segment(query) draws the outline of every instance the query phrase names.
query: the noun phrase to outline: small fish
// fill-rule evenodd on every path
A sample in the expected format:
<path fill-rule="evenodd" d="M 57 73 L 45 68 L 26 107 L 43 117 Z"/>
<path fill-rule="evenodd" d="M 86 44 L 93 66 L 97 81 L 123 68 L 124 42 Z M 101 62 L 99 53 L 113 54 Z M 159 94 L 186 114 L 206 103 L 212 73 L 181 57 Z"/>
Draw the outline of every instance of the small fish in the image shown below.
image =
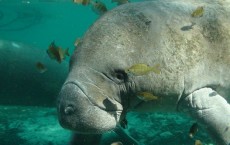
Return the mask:
<path fill-rule="evenodd" d="M 204 12 L 204 7 L 202 6 L 197 7 L 192 13 L 191 16 L 194 17 L 202 17 Z"/>
<path fill-rule="evenodd" d="M 56 46 L 54 42 L 54 40 L 49 46 L 48 51 L 47 49 L 47 53 L 51 59 L 55 59 L 55 55 L 56 57 L 58 55 L 58 51 L 56 50 Z"/>
<path fill-rule="evenodd" d="M 74 3 L 83 4 L 81 5 L 86 5 L 90 4 L 90 0 L 73 0 Z"/>
<path fill-rule="evenodd" d="M 128 0 L 113 0 L 111 1 L 117 3 L 117 5 L 121 5 L 129 2 Z"/>
<path fill-rule="evenodd" d="M 153 72 L 157 74 L 160 74 L 160 68 L 159 70 L 160 64 L 156 64 L 155 66 L 151 67 L 149 65 L 143 64 L 136 64 L 125 70 L 126 73 L 130 73 L 136 76 L 145 75 L 151 72 Z"/>
<path fill-rule="evenodd" d="M 123 145 L 122 142 L 118 142 L 120 141 L 116 142 L 114 142 L 110 145 Z"/>
<path fill-rule="evenodd" d="M 193 138 L 198 131 L 198 124 L 197 123 L 193 123 L 193 124 L 190 129 L 189 133 L 189 137 L 192 138 Z"/>
<path fill-rule="evenodd" d="M 202 142 L 200 140 L 196 140 L 195 143 L 195 145 L 202 145 Z"/>
<path fill-rule="evenodd" d="M 196 23 L 191 22 L 193 23 L 190 25 L 185 26 L 181 27 L 181 30 L 184 31 L 188 31 L 192 29 L 193 29 L 193 27 Z"/>
<path fill-rule="evenodd" d="M 137 94 L 137 97 L 142 100 L 146 101 L 157 100 L 158 98 L 158 97 L 153 95 L 152 93 L 146 92 L 141 92 Z"/>
<path fill-rule="evenodd" d="M 69 48 L 65 49 L 65 50 L 60 47 L 56 46 L 55 42 L 53 41 L 49 46 L 48 50 L 47 48 L 47 53 L 51 59 L 54 59 L 60 63 L 63 61 L 61 60 L 64 60 L 66 56 L 69 56 L 69 51 L 68 53 Z"/>
<path fill-rule="evenodd" d="M 43 73 L 47 71 L 47 69 L 43 63 L 39 62 L 37 62 L 36 65 L 36 67 L 39 73 Z"/>
<path fill-rule="evenodd" d="M 107 12 L 107 10 L 106 6 L 103 2 L 97 1 L 91 1 L 90 3 L 92 6 L 92 10 L 96 13 L 100 15 L 105 14 L 103 13 Z"/>

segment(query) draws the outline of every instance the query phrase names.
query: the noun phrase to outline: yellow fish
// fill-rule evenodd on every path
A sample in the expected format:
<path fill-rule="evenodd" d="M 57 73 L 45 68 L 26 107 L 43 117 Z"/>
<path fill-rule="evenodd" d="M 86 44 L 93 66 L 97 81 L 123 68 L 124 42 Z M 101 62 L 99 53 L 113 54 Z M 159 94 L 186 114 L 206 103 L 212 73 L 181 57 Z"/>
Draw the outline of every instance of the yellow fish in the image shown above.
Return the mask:
<path fill-rule="evenodd" d="M 195 143 L 195 145 L 202 145 L 202 142 L 200 140 L 196 140 Z"/>
<path fill-rule="evenodd" d="M 88 5 L 90 2 L 90 0 L 73 0 L 74 3 L 76 3 L 84 5 Z"/>
<path fill-rule="evenodd" d="M 50 47 L 46 50 L 48 51 L 46 51 L 50 58 L 55 60 L 59 62 L 57 63 L 60 63 L 64 60 L 66 56 L 69 56 L 69 51 L 68 53 L 69 48 L 65 49 L 65 50 L 60 47 L 56 46 L 56 45 L 54 41 L 48 46 Z"/>
<path fill-rule="evenodd" d="M 100 15 L 105 14 L 103 13 L 107 12 L 107 10 L 106 6 L 103 2 L 99 1 L 91 1 L 90 3 L 92 6 L 92 10 L 96 13 Z"/>
<path fill-rule="evenodd" d="M 47 71 L 47 69 L 43 63 L 39 62 L 37 62 L 36 65 L 36 67 L 39 73 L 43 73 Z"/>
<path fill-rule="evenodd" d="M 136 64 L 125 70 L 126 73 L 130 73 L 136 76 L 145 75 L 151 72 L 153 72 L 157 74 L 160 74 L 160 68 L 159 70 L 160 64 L 156 64 L 155 66 L 151 67 L 149 65 L 143 64 L 139 63 L 141 64 Z"/>
<path fill-rule="evenodd" d="M 146 101 L 157 100 L 158 98 L 158 97 L 153 95 L 152 93 L 146 92 L 141 92 L 137 94 L 137 97 L 142 100 Z"/>
<path fill-rule="evenodd" d="M 192 13 L 191 16 L 194 17 L 202 17 L 204 12 L 204 7 L 202 6 L 197 7 Z"/>

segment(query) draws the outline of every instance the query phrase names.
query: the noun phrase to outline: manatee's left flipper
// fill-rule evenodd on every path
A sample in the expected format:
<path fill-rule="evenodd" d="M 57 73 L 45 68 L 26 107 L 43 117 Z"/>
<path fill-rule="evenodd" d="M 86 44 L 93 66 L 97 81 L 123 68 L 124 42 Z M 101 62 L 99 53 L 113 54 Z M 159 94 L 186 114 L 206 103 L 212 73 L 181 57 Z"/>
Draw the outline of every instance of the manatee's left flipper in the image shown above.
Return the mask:
<path fill-rule="evenodd" d="M 206 126 L 208 131 L 214 140 L 215 141 L 216 141 L 218 145 L 230 145 L 230 106 L 226 100 L 216 92 L 210 88 L 203 88 L 193 92 L 182 100 L 180 102 L 178 107 L 179 111 L 181 111 L 185 112 L 189 114 L 195 119 L 202 124 Z"/>

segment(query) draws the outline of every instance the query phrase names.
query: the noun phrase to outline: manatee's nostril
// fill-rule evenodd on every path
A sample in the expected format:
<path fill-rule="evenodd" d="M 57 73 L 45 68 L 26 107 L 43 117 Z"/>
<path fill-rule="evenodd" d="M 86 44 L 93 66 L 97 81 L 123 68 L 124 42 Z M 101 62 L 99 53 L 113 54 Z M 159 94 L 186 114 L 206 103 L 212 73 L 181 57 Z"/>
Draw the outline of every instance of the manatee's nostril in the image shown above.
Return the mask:
<path fill-rule="evenodd" d="M 71 105 L 67 105 L 69 106 L 65 107 L 64 112 L 66 115 L 72 115 L 74 112 L 74 107 Z"/>

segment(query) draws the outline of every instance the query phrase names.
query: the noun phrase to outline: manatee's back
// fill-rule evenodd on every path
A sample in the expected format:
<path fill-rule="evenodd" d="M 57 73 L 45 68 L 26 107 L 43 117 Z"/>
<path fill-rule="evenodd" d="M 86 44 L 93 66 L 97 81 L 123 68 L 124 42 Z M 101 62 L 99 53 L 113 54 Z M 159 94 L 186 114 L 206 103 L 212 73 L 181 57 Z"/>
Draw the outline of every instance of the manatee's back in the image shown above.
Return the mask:
<path fill-rule="evenodd" d="M 91 43 L 83 44 L 79 52 L 77 58 L 79 63 L 94 64 L 96 59 L 98 64 L 97 69 L 101 69 L 112 67 L 126 68 L 137 63 L 145 63 L 152 66 L 159 63 L 161 68 L 161 75 L 156 75 L 153 73 L 149 74 L 146 79 L 153 81 L 143 82 L 148 86 L 160 91 L 161 86 L 165 86 L 167 91 L 166 94 L 174 93 L 176 97 L 183 90 L 186 95 L 199 88 L 209 86 L 216 90 L 223 96 L 227 96 L 230 85 L 230 74 L 225 72 L 230 72 L 230 40 L 230 1 L 214 0 L 156 0 L 137 3 L 126 4 L 116 8 L 103 16 L 94 24 L 85 36 L 85 41 Z M 204 6 L 204 14 L 200 17 L 192 17 L 191 14 L 199 6 Z M 86 55 L 92 59 L 84 59 Z M 116 55 L 112 57 L 103 57 L 110 56 L 115 53 Z M 107 67 L 103 66 L 108 65 Z"/>
<path fill-rule="evenodd" d="M 138 18 L 137 20 L 133 20 L 132 25 L 136 25 L 135 29 L 142 29 L 141 33 L 137 33 L 137 37 L 135 41 L 142 41 L 142 46 L 138 49 L 137 47 L 136 55 L 132 54 L 135 58 L 137 62 L 143 62 L 143 60 L 149 64 L 153 65 L 157 63 L 161 63 L 161 75 L 164 77 L 158 77 L 164 85 L 168 84 L 168 90 L 179 89 L 182 87 L 177 84 L 184 82 L 184 93 L 186 95 L 197 89 L 208 86 L 211 87 L 220 93 L 224 97 L 229 96 L 230 80 L 230 53 L 230 1 L 214 0 L 178 0 L 174 1 L 168 0 L 158 0 L 154 1 L 145 2 L 122 6 L 128 8 L 117 8 L 121 15 L 125 15 L 129 14 Z M 203 15 L 200 17 L 192 17 L 191 15 L 194 10 L 201 5 L 204 9 Z M 142 23 L 143 21 L 146 23 L 151 20 L 149 27 L 145 27 Z M 154 80 L 158 79 L 153 74 Z M 135 45 L 138 46 L 140 42 Z"/>
<path fill-rule="evenodd" d="M 166 82 L 166 84 L 171 81 L 177 83 L 184 79 L 185 94 L 188 94 L 197 89 L 208 86 L 216 90 L 225 97 L 229 94 L 230 86 L 230 60 L 230 1 L 228 0 L 178 0 L 174 1 L 168 0 L 155 0 L 157 1 L 152 1 L 134 4 L 126 8 L 119 8 L 121 13 L 135 13 L 136 16 L 146 22 L 150 21 L 150 27 L 145 29 L 146 33 L 140 33 L 140 37 L 144 42 L 138 53 L 139 56 L 144 56 L 145 58 L 149 58 L 148 64 L 161 63 L 162 75 L 168 76 L 160 79 Z M 194 10 L 202 6 L 204 10 L 202 17 L 192 17 L 191 15 Z M 143 57 L 136 57 L 137 62 L 143 61 Z M 174 87 L 177 85 L 172 83 L 170 87 Z M 139 27 L 143 25 L 136 23 Z"/>

